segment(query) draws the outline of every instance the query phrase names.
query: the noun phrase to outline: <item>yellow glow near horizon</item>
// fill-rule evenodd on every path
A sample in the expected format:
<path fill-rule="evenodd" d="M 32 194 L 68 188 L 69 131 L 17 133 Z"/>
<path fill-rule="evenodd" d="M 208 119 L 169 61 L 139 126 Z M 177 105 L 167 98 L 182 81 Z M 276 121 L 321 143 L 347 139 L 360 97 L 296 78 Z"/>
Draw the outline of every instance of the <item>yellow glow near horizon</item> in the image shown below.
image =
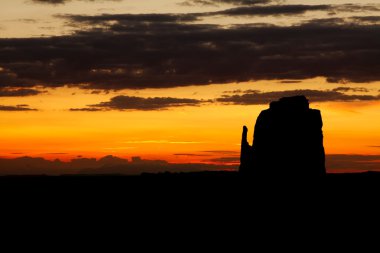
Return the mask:
<path fill-rule="evenodd" d="M 152 159 L 163 159 L 175 162 L 201 162 L 221 155 L 216 154 L 206 155 L 201 151 L 220 150 L 236 152 L 230 156 L 238 156 L 242 125 L 249 125 L 251 143 L 255 121 L 261 110 L 266 109 L 269 105 L 225 105 L 213 103 L 196 107 L 179 107 L 166 110 L 148 111 L 70 112 L 69 108 L 80 108 L 106 101 L 117 95 L 124 95 L 146 97 L 170 97 L 208 99 L 214 99 L 222 95 L 224 91 L 255 89 L 266 91 L 281 90 L 292 90 L 300 87 L 300 83 L 283 84 L 279 85 L 275 80 L 234 84 L 196 86 L 166 89 L 126 90 L 100 95 L 74 88 L 45 89 L 45 93 L 37 96 L 22 98 L 23 102 L 40 111 L 20 112 L 0 112 L 0 129 L 2 133 L 0 152 L 3 157 L 39 156 L 51 159 L 58 158 L 67 160 L 80 156 L 99 158 L 106 155 L 114 155 L 122 157 L 140 156 Z M 340 102 L 312 103 L 310 107 L 322 110 L 326 153 L 331 154 L 380 154 L 380 149 L 374 147 L 380 145 L 380 134 L 378 130 L 380 126 L 380 102 Z M 329 84 L 320 78 L 302 81 L 302 89 L 332 89 L 338 85 Z M 369 84 L 344 84 L 348 87 L 367 87 L 371 94 L 377 94 L 378 82 Z M 1 104 L 20 104 L 20 98 L 4 98 Z M 186 154 L 195 154 L 187 157 Z"/>

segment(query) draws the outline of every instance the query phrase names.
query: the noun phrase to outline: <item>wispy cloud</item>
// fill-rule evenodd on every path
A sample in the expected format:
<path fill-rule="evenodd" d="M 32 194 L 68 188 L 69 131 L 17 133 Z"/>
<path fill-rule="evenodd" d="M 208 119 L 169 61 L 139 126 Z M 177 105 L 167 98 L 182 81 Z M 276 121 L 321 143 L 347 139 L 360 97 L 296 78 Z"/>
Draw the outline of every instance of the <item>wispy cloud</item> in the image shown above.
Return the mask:
<path fill-rule="evenodd" d="M 45 4 L 56 5 L 65 4 L 72 1 L 92 2 L 109 2 L 122 1 L 120 0 L 26 0 L 26 2 L 32 3 Z"/>
<path fill-rule="evenodd" d="M 304 90 L 293 90 L 279 91 L 263 92 L 256 90 L 251 90 L 236 92 L 241 94 L 224 95 L 216 100 L 222 103 L 228 104 L 245 105 L 252 105 L 267 104 L 280 98 L 283 97 L 302 95 L 306 96 L 311 102 L 342 102 L 365 101 L 380 101 L 380 95 L 372 95 L 346 94 L 343 92 L 368 92 L 368 89 L 358 88 L 353 88 L 339 87 L 332 90 L 312 90 L 308 89 Z"/>
<path fill-rule="evenodd" d="M 222 157 L 216 158 L 205 160 L 203 161 L 205 162 L 209 162 L 221 164 L 240 164 L 240 157 L 235 156 L 233 157 Z"/>
<path fill-rule="evenodd" d="M 210 150 L 206 151 L 199 151 L 201 152 L 215 154 L 235 154 L 240 153 L 239 151 L 229 150 Z"/>
<path fill-rule="evenodd" d="M 8 106 L 4 105 L 0 105 L 0 111 L 12 111 L 16 112 L 27 111 L 37 111 L 37 109 L 30 108 L 29 105 L 26 105 L 22 104 L 24 105 Z"/>
<path fill-rule="evenodd" d="M 22 97 L 39 95 L 40 94 L 45 92 L 41 91 L 35 89 L 17 88 L 7 88 L 5 87 L 1 88 L 0 86 L 0 97 Z"/>
<path fill-rule="evenodd" d="M 102 102 L 98 104 L 90 105 L 86 108 L 72 108 L 71 111 L 99 111 L 118 110 L 122 111 L 127 110 L 138 110 L 143 111 L 162 110 L 174 107 L 193 106 L 198 106 L 207 101 L 185 98 L 161 97 L 151 97 L 147 98 L 131 96 L 118 96 L 112 98 L 107 102 Z"/>
<path fill-rule="evenodd" d="M 197 157 L 205 157 L 210 156 L 212 155 L 205 154 L 201 154 L 185 153 L 178 153 L 173 155 L 178 156 L 182 156 Z"/>
<path fill-rule="evenodd" d="M 202 144 L 206 142 L 188 141 L 179 141 L 161 140 L 140 140 L 136 141 L 124 141 L 121 143 L 138 144 Z"/>
<path fill-rule="evenodd" d="M 203 5 L 201 6 L 216 6 L 220 4 L 224 4 L 243 5 L 252 5 L 263 4 L 267 4 L 271 2 L 276 2 L 273 0 L 187 0 L 180 3 L 179 4 L 179 5 L 186 6 Z"/>

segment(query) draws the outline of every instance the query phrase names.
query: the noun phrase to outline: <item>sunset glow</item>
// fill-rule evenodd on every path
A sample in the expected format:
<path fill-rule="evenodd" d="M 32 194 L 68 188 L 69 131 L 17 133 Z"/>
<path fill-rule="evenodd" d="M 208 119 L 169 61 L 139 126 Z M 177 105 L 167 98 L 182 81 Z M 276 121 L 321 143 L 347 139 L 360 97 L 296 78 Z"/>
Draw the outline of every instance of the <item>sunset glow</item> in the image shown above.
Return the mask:
<path fill-rule="evenodd" d="M 251 143 L 255 121 L 260 112 L 267 108 L 271 99 L 291 94 L 308 96 L 312 108 L 321 110 L 324 123 L 324 142 L 327 158 L 333 155 L 354 155 L 370 157 L 362 163 L 371 162 L 370 170 L 380 169 L 380 74 L 379 21 L 380 6 L 377 0 L 355 1 L 344 0 L 326 1 L 257 1 L 247 6 L 240 1 L 204 1 L 209 3 L 202 6 L 201 1 L 168 0 L 64 1 L 57 5 L 49 1 L 17 0 L 3 0 L 0 6 L 0 104 L 1 158 L 38 157 L 53 161 L 57 159 L 66 162 L 80 158 L 101 158 L 109 155 L 126 159 L 138 157 L 148 160 L 164 160 L 171 163 L 202 163 L 238 168 L 242 127 L 247 124 Z M 339 167 L 329 168 L 331 172 L 358 171 L 357 164 L 349 168 L 345 165 L 343 170 Z M 321 31 L 319 44 L 312 44 L 313 28 Z M 362 41 L 352 41 L 343 45 L 344 41 L 352 40 L 356 36 L 368 36 Z"/>

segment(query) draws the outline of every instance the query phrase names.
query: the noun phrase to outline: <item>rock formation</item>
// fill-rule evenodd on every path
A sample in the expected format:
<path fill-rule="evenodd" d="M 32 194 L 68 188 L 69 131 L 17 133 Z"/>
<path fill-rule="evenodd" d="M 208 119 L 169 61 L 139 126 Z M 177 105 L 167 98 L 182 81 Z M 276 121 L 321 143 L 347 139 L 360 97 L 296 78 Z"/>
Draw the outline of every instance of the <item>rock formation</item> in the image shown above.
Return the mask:
<path fill-rule="evenodd" d="M 263 176 L 317 176 L 325 174 L 325 156 L 323 144 L 323 137 L 322 128 L 323 124 L 321 115 L 319 110 L 310 109 L 308 100 L 303 96 L 281 98 L 279 101 L 272 102 L 269 109 L 262 111 L 257 120 L 254 132 L 254 139 L 252 147 L 248 144 L 247 139 L 248 128 L 244 126 L 242 139 L 240 172 L 245 174 Z"/>

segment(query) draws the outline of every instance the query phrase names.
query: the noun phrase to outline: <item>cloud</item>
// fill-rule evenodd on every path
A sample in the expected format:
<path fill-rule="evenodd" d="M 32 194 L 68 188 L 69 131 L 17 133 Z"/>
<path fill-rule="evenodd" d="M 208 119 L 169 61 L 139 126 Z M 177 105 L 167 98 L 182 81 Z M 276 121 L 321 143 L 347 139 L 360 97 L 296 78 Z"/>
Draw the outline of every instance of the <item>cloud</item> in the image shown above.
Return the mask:
<path fill-rule="evenodd" d="M 239 154 L 240 152 L 241 151 L 225 150 L 205 150 L 207 151 L 202 151 L 200 152 L 215 154 L 224 155 Z"/>
<path fill-rule="evenodd" d="M 205 160 L 203 161 L 205 162 L 210 162 L 220 164 L 240 164 L 240 157 L 218 157 L 220 158 L 216 158 Z"/>
<path fill-rule="evenodd" d="M 169 172 L 173 173 L 186 172 L 216 171 L 225 170 L 237 170 L 237 166 L 225 165 L 219 165 L 198 163 L 188 164 L 181 164 L 171 163 L 161 160 L 145 160 L 138 157 L 134 157 L 130 160 L 120 158 L 112 156 L 107 156 L 101 159 L 87 158 L 82 158 L 74 159 L 69 162 L 63 162 L 59 160 L 50 161 L 42 158 L 37 158 L 25 157 L 13 159 L 0 159 L 0 175 L 79 175 L 77 174 L 86 175 L 96 174 L 103 175 L 110 174 L 133 175 L 139 175 L 143 173 L 158 173 Z"/>
<path fill-rule="evenodd" d="M 326 155 L 326 166 L 329 172 L 355 172 L 376 171 L 380 171 L 380 155 L 372 155 L 340 154 L 335 154 L 331 155 Z"/>
<path fill-rule="evenodd" d="M 275 2 L 272 0 L 186 0 L 188 1 L 181 2 L 180 5 L 187 6 L 201 5 L 206 6 L 216 6 L 220 4 L 224 4 L 243 5 L 252 5 L 263 4 L 267 4 L 271 2 Z"/>
<path fill-rule="evenodd" d="M 38 90 L 32 89 L 17 89 L 1 88 L 0 86 L 0 97 L 17 97 L 34 96 L 43 93 L 43 92 Z"/>
<path fill-rule="evenodd" d="M 41 4 L 47 4 L 54 5 L 65 4 L 72 1 L 77 1 L 94 2 L 104 2 L 121 1 L 119 0 L 29 0 L 29 2 Z"/>
<path fill-rule="evenodd" d="M 280 83 L 287 84 L 301 83 L 303 81 L 299 80 L 283 80 L 281 81 L 280 82 Z"/>
<path fill-rule="evenodd" d="M 215 15 L 236 16 L 271 16 L 288 15 L 292 15 L 303 14 L 309 11 L 330 11 L 335 8 L 330 5 L 272 5 L 268 6 L 264 6 L 244 7 L 239 7 L 225 10 L 216 12 L 209 13 L 209 15 Z"/>
<path fill-rule="evenodd" d="M 340 5 L 331 5 L 333 6 L 335 11 L 347 12 L 356 13 L 371 12 L 375 12 L 380 11 L 380 7 L 379 4 L 342 4 Z"/>
<path fill-rule="evenodd" d="M 310 11 L 323 11 L 327 12 L 336 11 L 352 12 L 351 9 L 343 5 L 302 5 L 271 5 L 249 6 L 244 6 L 211 12 L 188 13 L 174 14 L 153 14 L 104 14 L 92 16 L 84 15 L 56 15 L 56 17 L 66 19 L 71 22 L 71 25 L 76 26 L 81 23 L 89 25 L 109 25 L 110 20 L 119 24 L 126 25 L 136 24 L 138 22 L 191 22 L 200 20 L 202 18 L 220 15 L 225 16 L 272 16 L 295 15 L 303 14 Z M 370 6 L 354 5 L 355 9 L 365 10 L 369 9 L 372 11 L 380 11 L 380 7 Z M 376 20 L 376 16 L 372 17 L 352 17 L 352 19 L 359 20 Z M 345 20 L 340 18 L 329 18 L 327 19 L 319 19 L 322 20 Z"/>
<path fill-rule="evenodd" d="M 183 145 L 190 144 L 201 144 L 205 142 L 192 141 L 174 140 L 137 140 L 135 141 L 123 141 L 123 143 L 134 144 L 185 144 Z"/>
<path fill-rule="evenodd" d="M 201 157 L 210 156 L 212 155 L 204 154 L 200 154 L 184 153 L 179 153 L 177 154 L 173 154 L 176 156 L 181 156 L 196 157 Z"/>
<path fill-rule="evenodd" d="M 0 105 L 0 111 L 36 111 L 36 109 L 29 108 L 29 106 L 27 105 L 20 105 L 12 106 Z"/>
<path fill-rule="evenodd" d="M 104 25 L 106 26 L 108 22 L 115 21 L 120 25 L 130 25 L 132 24 L 137 25 L 140 23 L 167 23 L 184 22 L 197 21 L 202 14 L 192 13 L 188 14 L 184 13 L 185 14 L 103 14 L 94 16 L 78 15 L 56 15 L 56 17 L 66 19 L 70 21 L 71 25 L 75 25 L 83 23 L 90 25 Z"/>
<path fill-rule="evenodd" d="M 365 23 L 370 24 L 376 24 L 380 22 L 380 16 L 365 16 L 361 17 L 359 16 L 357 17 L 351 17 L 351 19 L 355 22 Z"/>
<path fill-rule="evenodd" d="M 103 109 L 99 108 L 70 108 L 70 111 L 75 112 L 96 112 L 103 111 Z"/>
<path fill-rule="evenodd" d="M 362 92 L 366 93 L 370 91 L 367 88 L 363 87 L 338 87 L 336 88 L 335 88 L 331 91 L 342 92 Z"/>
<path fill-rule="evenodd" d="M 340 87 L 333 90 L 309 90 L 311 89 L 299 90 L 276 91 L 270 92 L 263 92 L 255 90 L 248 90 L 241 93 L 243 94 L 233 95 L 224 95 L 216 100 L 219 102 L 228 104 L 243 105 L 254 105 L 267 104 L 282 97 L 287 97 L 292 96 L 303 95 L 307 97 L 310 102 L 342 102 L 365 101 L 376 101 L 380 100 L 380 96 L 366 95 L 350 95 L 340 92 L 343 91 L 364 91 L 360 89 L 351 88 L 347 90 L 345 87 Z"/>
<path fill-rule="evenodd" d="M 264 24 L 245 24 L 226 27 L 215 25 L 188 23 L 199 18 L 199 14 L 149 14 L 129 15 L 63 16 L 79 30 L 71 35 L 44 38 L 0 39 L 0 87 L 32 87 L 38 84 L 47 87 L 57 87 L 68 85 L 91 89 L 115 90 L 124 89 L 165 88 L 182 86 L 262 80 L 301 80 L 306 78 L 325 77 L 328 81 L 337 83 L 350 81 L 360 83 L 380 81 L 380 73 L 378 69 L 380 65 L 380 27 L 376 25 L 368 25 L 360 23 L 348 24 L 336 19 L 327 21 L 318 19 L 287 27 Z M 257 9 L 274 15 L 285 13 L 286 8 L 293 9 L 297 12 L 322 6 L 311 6 L 292 7 L 287 5 L 282 7 L 272 6 L 261 6 Z M 237 8 L 225 11 L 225 15 L 242 14 L 244 9 Z"/>
<path fill-rule="evenodd" d="M 34 3 L 49 4 L 62 4 L 67 2 L 71 0 L 30 0 Z"/>
<path fill-rule="evenodd" d="M 71 109 L 73 111 L 88 111 L 111 110 L 139 110 L 143 111 L 160 110 L 166 109 L 174 107 L 191 106 L 199 106 L 206 101 L 201 100 L 184 98 L 160 97 L 152 97 L 146 98 L 130 96 L 117 96 L 112 98 L 107 102 L 102 102 L 98 104 L 90 105 L 89 104 L 89 108 Z"/>
<path fill-rule="evenodd" d="M 309 11 L 323 11 L 330 15 L 334 15 L 345 12 L 350 13 L 376 12 L 380 11 L 380 6 L 377 4 L 334 4 L 336 5 L 328 4 L 321 5 L 289 4 L 278 4 L 278 3 L 284 1 L 256 0 L 248 1 L 224 0 L 192 0 L 181 3 L 181 5 L 191 6 L 196 5 L 209 5 L 216 6 L 221 3 L 227 3 L 237 5 L 239 7 L 214 12 L 198 13 L 199 16 L 227 15 L 236 16 L 246 15 L 244 16 L 259 15 L 263 16 L 266 15 L 284 15 L 303 14 Z M 378 20 L 377 15 L 372 17 L 357 17 L 360 19 Z M 268 5 L 262 5 L 276 2 L 276 4 Z"/>

